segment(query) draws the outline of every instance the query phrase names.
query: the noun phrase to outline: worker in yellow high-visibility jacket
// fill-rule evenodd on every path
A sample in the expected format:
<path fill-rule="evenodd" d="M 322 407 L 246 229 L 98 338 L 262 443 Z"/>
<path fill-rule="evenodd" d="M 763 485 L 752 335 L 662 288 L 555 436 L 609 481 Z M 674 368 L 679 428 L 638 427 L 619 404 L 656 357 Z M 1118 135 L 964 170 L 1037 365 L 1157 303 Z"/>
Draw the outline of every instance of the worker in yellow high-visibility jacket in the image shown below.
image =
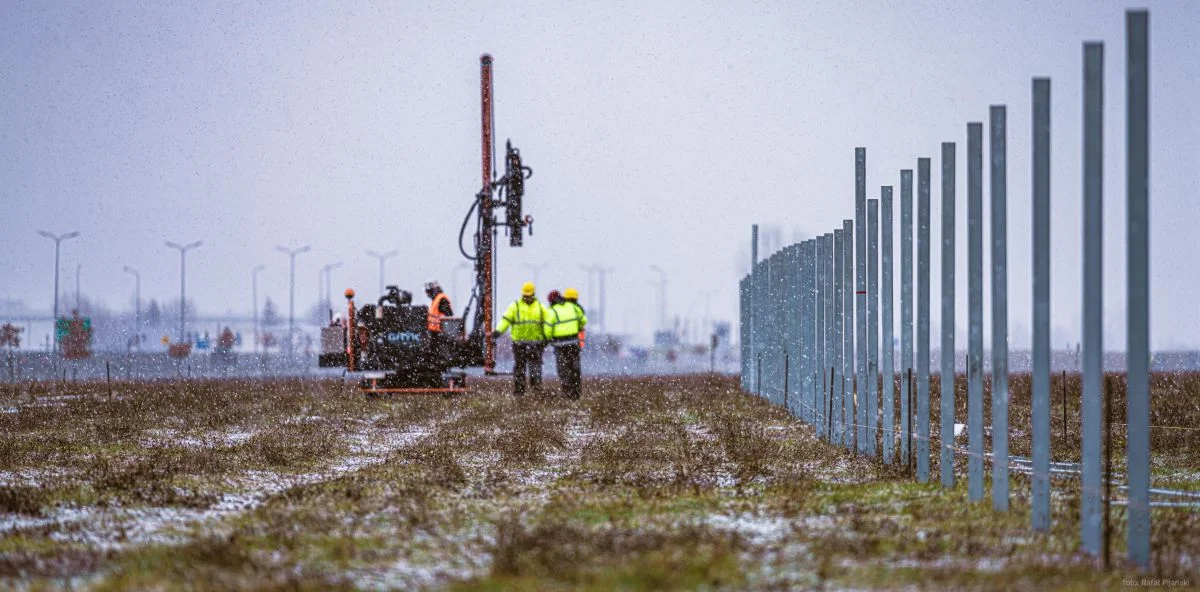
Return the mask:
<path fill-rule="evenodd" d="M 511 328 L 512 343 L 514 358 L 514 395 L 519 396 L 526 392 L 526 375 L 530 387 L 535 388 L 540 386 L 542 378 L 542 355 L 545 343 L 544 326 L 546 309 L 536 297 L 535 286 L 532 282 L 526 282 L 522 287 L 522 297 L 509 305 L 493 333 L 493 338 L 497 338 Z"/>
<path fill-rule="evenodd" d="M 579 296 L 578 289 L 569 286 L 567 289 L 563 291 L 563 297 L 567 302 L 575 305 L 579 310 L 579 315 L 584 318 L 586 318 L 585 312 L 582 306 L 578 302 Z M 581 328 L 579 334 L 579 343 L 581 350 L 585 348 L 586 344 L 586 329 Z"/>
<path fill-rule="evenodd" d="M 581 396 L 581 349 L 578 335 L 586 328 L 587 319 L 581 307 L 574 303 L 569 302 L 556 290 L 550 293 L 549 298 L 551 305 L 546 311 L 544 327 L 544 335 L 555 351 L 557 372 L 559 376 L 563 395 L 569 399 L 578 400 Z"/>

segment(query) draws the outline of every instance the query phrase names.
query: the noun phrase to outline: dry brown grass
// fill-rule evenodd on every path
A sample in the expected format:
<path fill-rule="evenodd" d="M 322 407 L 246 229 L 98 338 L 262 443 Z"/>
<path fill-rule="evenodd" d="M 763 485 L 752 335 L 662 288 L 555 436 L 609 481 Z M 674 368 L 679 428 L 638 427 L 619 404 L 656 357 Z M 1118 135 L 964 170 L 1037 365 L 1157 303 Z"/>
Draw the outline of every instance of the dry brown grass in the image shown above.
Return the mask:
<path fill-rule="evenodd" d="M 1195 428 L 1200 425 L 1200 373 L 1160 373 L 1151 375 L 1150 436 L 1153 455 L 1170 459 L 1170 464 L 1176 468 L 1195 471 L 1200 468 L 1200 429 Z M 1078 463 L 1081 452 L 1081 377 L 1077 374 L 1053 373 L 1051 377 L 1050 400 L 1051 460 Z M 1009 450 L 1012 455 L 1031 456 L 1032 394 L 1031 376 L 1027 374 L 1012 374 L 1009 379 Z M 1124 458 L 1127 403 L 1124 373 L 1107 373 L 1106 378 L 1112 386 L 1112 443 L 1117 466 L 1123 466 Z M 940 380 L 937 376 L 931 378 L 930 394 L 931 450 L 938 450 L 941 444 L 940 425 Z M 958 374 L 955 384 L 956 422 L 967 423 L 968 389 L 966 375 Z M 992 385 L 990 377 L 984 376 L 983 412 L 986 423 L 991 425 Z M 897 398 L 894 418 L 897 434 L 900 428 L 899 381 L 894 385 Z M 991 451 L 992 440 L 990 434 L 985 437 L 985 449 Z M 965 445 L 965 438 L 959 443 Z"/>
<path fill-rule="evenodd" d="M 749 549 L 737 535 L 690 524 L 666 531 L 631 528 L 612 525 L 591 528 L 569 521 L 550 519 L 528 528 L 515 516 L 508 516 L 498 522 L 496 540 L 491 550 L 494 558 L 490 575 L 502 585 L 524 587 L 538 581 L 537 588 L 553 582 L 561 586 L 605 586 L 615 582 L 627 581 L 626 589 L 674 589 L 700 587 L 719 589 L 742 585 L 745 579 L 736 567 L 741 553 Z"/>
<path fill-rule="evenodd" d="M 962 500 L 963 492 L 913 485 L 909 476 L 828 445 L 780 408 L 737 390 L 735 379 L 717 377 L 586 380 L 584 400 L 565 402 L 550 383 L 543 392 L 514 400 L 507 380 L 481 380 L 469 396 L 366 400 L 340 383 L 291 381 L 120 385 L 113 401 L 93 393 L 76 399 L 42 399 L 0 419 L 0 471 L 31 472 L 39 485 L 0 484 L 0 511 L 42 521 L 0 535 L 0 584 L 54 585 L 48 578 L 72 578 L 101 589 L 173 588 L 181 581 L 212 589 L 301 589 L 450 586 L 491 589 L 596 589 L 890 587 L 929 573 L 950 588 L 1004 587 L 974 563 L 1010 557 L 1028 585 L 1107 584 L 1113 576 L 1075 570 L 1071 498 L 1056 501 L 1055 531 L 1046 538 L 1031 537 L 1019 487 L 1013 513 L 1001 515 Z M 78 535 L 103 534 L 104 522 L 131 527 L 121 513 L 128 508 L 203 510 L 231 489 L 242 494 L 265 476 L 276 486 L 243 511 L 219 516 L 209 523 L 182 523 L 178 540 L 132 539 L 107 551 L 79 544 Z M 1178 559 L 1198 553 L 1193 513 L 1156 514 L 1155 545 L 1163 574 L 1195 573 Z M 96 522 L 53 523 L 64 505 L 103 518 Z"/>

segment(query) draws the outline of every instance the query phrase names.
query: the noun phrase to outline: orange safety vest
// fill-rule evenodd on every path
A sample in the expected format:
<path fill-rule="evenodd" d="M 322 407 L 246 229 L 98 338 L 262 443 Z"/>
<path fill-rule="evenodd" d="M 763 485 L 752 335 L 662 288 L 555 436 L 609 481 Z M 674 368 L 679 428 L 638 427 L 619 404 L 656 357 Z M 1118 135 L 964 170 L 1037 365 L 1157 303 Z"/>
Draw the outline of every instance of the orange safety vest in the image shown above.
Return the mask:
<path fill-rule="evenodd" d="M 432 332 L 442 332 L 441 320 L 444 315 L 439 311 L 442 300 L 448 300 L 448 296 L 444 293 L 438 293 L 429 306 L 427 316 L 427 329 Z"/>

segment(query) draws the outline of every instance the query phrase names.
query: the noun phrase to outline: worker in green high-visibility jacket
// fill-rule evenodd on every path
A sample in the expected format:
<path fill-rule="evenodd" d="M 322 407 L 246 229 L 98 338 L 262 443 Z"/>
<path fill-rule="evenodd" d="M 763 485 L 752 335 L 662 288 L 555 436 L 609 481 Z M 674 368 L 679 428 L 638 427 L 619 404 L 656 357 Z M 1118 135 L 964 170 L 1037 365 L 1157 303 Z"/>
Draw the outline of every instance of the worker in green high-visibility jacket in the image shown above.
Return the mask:
<path fill-rule="evenodd" d="M 529 387 L 536 388 L 540 386 L 542 378 L 542 358 L 545 342 L 543 326 L 546 313 L 545 306 L 536 298 L 535 285 L 531 282 L 526 282 L 522 287 L 522 297 L 509 305 L 492 335 L 495 339 L 511 328 L 512 343 L 514 358 L 514 396 L 522 396 L 526 390 L 526 379 L 527 373 Z"/>
<path fill-rule="evenodd" d="M 586 327 L 587 319 L 581 307 L 575 303 L 567 301 L 556 289 L 549 294 L 550 306 L 546 312 L 544 335 L 554 349 L 556 360 L 556 367 L 560 380 L 563 395 L 569 399 L 576 400 L 581 397 L 581 359 L 580 334 Z"/>

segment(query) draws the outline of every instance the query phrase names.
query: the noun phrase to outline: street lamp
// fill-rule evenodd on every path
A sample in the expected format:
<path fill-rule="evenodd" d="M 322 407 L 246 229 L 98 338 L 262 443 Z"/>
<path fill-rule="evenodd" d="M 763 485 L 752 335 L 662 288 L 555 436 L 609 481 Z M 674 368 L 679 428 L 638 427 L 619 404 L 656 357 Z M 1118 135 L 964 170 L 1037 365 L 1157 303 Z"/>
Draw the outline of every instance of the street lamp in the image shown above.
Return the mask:
<path fill-rule="evenodd" d="M 456 265 L 452 274 L 452 298 L 459 296 L 457 279 L 459 271 L 464 270 L 470 271 L 472 269 L 472 265 L 468 263 L 460 263 Z"/>
<path fill-rule="evenodd" d="M 378 293 L 383 294 L 385 287 L 385 261 L 390 258 L 397 255 L 398 251 L 393 250 L 382 254 L 372 250 L 367 250 L 366 254 L 377 259 L 379 267 L 379 284 Z"/>
<path fill-rule="evenodd" d="M 75 275 L 76 283 L 76 304 L 75 308 L 77 311 L 81 311 L 81 299 L 80 295 L 81 293 L 80 288 L 81 280 L 80 282 L 82 264 L 77 262 L 76 271 L 76 277 Z"/>
<path fill-rule="evenodd" d="M 135 278 L 135 303 L 134 342 L 140 351 L 140 336 L 141 332 L 140 313 L 140 274 L 135 268 L 125 265 L 122 269 L 127 273 L 132 274 Z"/>
<path fill-rule="evenodd" d="M 259 325 L 257 287 L 257 277 L 258 273 L 265 269 L 265 266 L 260 264 L 255 267 L 252 272 L 253 323 L 254 322 L 253 330 L 254 350 L 256 354 L 258 353 L 259 339 Z"/>
<path fill-rule="evenodd" d="M 186 305 L 185 279 L 186 265 L 186 251 L 202 246 L 202 241 L 197 241 L 184 245 L 179 244 L 171 241 L 165 241 L 165 245 L 180 252 L 181 260 L 181 283 L 180 316 L 179 343 L 184 343 L 186 332 L 185 334 L 186 323 L 185 319 Z"/>
<path fill-rule="evenodd" d="M 296 249 L 289 249 L 279 245 L 275 249 L 290 256 L 290 278 L 289 301 L 289 322 L 288 345 L 288 357 L 291 358 L 294 352 L 294 297 L 295 275 L 295 260 L 296 256 L 310 250 L 310 246 L 307 245 Z"/>
<path fill-rule="evenodd" d="M 606 318 L 606 282 L 607 274 L 613 271 L 614 268 L 597 265 L 581 265 L 580 268 L 587 272 L 587 290 L 591 291 L 592 287 L 592 274 L 595 273 L 598 277 L 598 290 L 594 293 L 598 304 L 595 313 L 596 323 L 601 331 L 607 331 Z"/>
<path fill-rule="evenodd" d="M 57 323 L 58 316 L 59 286 L 60 250 L 60 246 L 62 241 L 79 236 L 80 232 L 74 231 L 60 235 L 56 235 L 52 233 L 42 230 L 37 230 L 37 234 L 55 241 L 55 270 L 53 312 L 54 323 Z M 54 339 L 54 353 L 58 352 L 57 339 Z"/>
<path fill-rule="evenodd" d="M 660 292 L 660 326 L 663 331 L 669 329 L 667 319 L 667 282 L 666 273 L 662 268 L 657 265 L 651 265 L 650 270 L 660 275 L 659 276 L 658 284 Z"/>
<path fill-rule="evenodd" d="M 319 304 L 323 304 L 323 308 L 327 310 L 331 308 L 331 271 L 342 266 L 342 262 L 337 262 L 324 265 L 321 268 L 321 273 L 323 277 L 324 287 L 323 303 L 321 297 L 318 298 Z"/>
<path fill-rule="evenodd" d="M 531 274 L 533 283 L 537 286 L 540 286 L 540 271 L 550 266 L 550 262 L 543 262 L 539 264 L 523 263 L 522 266 L 529 270 Z"/>

